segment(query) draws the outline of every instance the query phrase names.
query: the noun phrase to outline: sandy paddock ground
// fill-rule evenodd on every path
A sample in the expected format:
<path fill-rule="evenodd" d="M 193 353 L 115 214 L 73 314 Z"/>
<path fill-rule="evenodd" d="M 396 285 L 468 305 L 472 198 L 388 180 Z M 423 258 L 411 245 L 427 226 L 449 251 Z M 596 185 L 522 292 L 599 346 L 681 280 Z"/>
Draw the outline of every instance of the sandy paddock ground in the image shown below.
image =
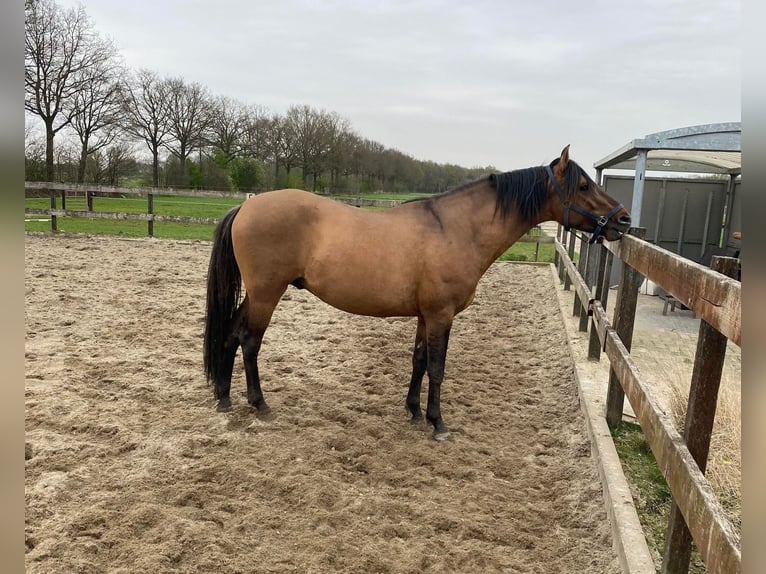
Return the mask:
<path fill-rule="evenodd" d="M 264 393 L 274 412 L 270 420 L 257 420 L 246 403 L 243 369 L 238 357 L 232 391 L 234 411 L 219 414 L 203 375 L 201 350 L 209 243 L 71 236 L 28 235 L 26 241 L 26 566 L 29 573 L 245 572 L 619 572 L 596 470 L 579 405 L 556 295 L 549 268 L 496 263 L 481 281 L 474 304 L 456 319 L 452 332 L 441 406 L 453 438 L 443 443 L 432 440 L 430 428 L 410 425 L 404 407 L 416 321 L 412 318 L 378 319 L 344 314 L 291 287 L 275 313 L 260 356 Z"/>

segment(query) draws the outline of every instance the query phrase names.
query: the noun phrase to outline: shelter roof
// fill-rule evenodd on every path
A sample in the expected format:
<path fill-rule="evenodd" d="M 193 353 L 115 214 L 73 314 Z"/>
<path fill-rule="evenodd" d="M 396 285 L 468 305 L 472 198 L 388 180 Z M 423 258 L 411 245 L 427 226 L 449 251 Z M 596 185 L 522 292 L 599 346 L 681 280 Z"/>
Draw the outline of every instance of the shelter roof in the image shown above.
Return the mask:
<path fill-rule="evenodd" d="M 635 170 L 637 153 L 641 150 L 647 150 L 646 170 L 700 173 L 710 173 L 736 175 L 741 173 L 741 122 L 731 122 L 684 127 L 647 135 L 643 138 L 635 139 L 593 164 L 596 169 L 624 169 Z"/>

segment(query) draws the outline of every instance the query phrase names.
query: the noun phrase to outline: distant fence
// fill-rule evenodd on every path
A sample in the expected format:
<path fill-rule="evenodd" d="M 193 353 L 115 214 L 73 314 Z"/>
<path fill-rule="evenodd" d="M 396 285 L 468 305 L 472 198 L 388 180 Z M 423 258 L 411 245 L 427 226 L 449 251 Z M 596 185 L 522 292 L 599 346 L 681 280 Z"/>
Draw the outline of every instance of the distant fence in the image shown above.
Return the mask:
<path fill-rule="evenodd" d="M 79 217 L 118 220 L 138 220 L 147 222 L 147 233 L 150 237 L 154 235 L 154 222 L 169 222 L 212 225 L 217 223 L 219 219 L 187 216 L 164 215 L 154 214 L 154 200 L 156 196 L 175 196 L 224 198 L 244 200 L 247 196 L 239 192 L 212 191 L 164 188 L 130 188 L 60 183 L 34 182 L 25 182 L 25 192 L 33 191 L 46 192 L 50 199 L 50 208 L 43 209 L 35 208 L 25 208 L 25 215 L 45 215 L 51 217 L 51 231 L 58 231 L 58 217 Z M 93 200 L 100 196 L 104 197 L 121 196 L 145 197 L 147 201 L 146 213 L 103 212 L 93 209 Z M 69 197 L 78 196 L 85 196 L 88 210 L 71 210 L 66 208 L 67 193 Z M 60 207 L 56 204 L 60 200 Z"/>
<path fill-rule="evenodd" d="M 25 192 L 36 192 L 45 194 L 50 200 L 50 208 L 25 208 L 25 215 L 48 216 L 50 220 L 52 231 L 58 231 L 58 217 L 73 217 L 96 218 L 116 220 L 138 220 L 147 222 L 147 236 L 154 236 L 154 222 L 166 222 L 215 225 L 219 222 L 218 218 L 164 215 L 154 213 L 154 198 L 160 196 L 174 196 L 220 198 L 244 200 L 253 193 L 148 187 L 140 188 L 130 188 L 81 184 L 38 182 L 25 182 Z M 94 197 L 126 196 L 145 197 L 147 201 L 146 213 L 105 212 L 93 209 Z M 398 205 L 403 201 L 362 198 L 346 198 L 327 196 L 339 202 L 359 207 L 372 207 L 389 208 Z M 536 243 L 535 254 L 535 262 L 539 257 L 539 244 L 544 243 L 553 243 L 555 238 L 542 235 L 538 228 L 519 240 Z M 67 197 L 86 197 L 87 210 L 71 210 L 66 208 Z"/>
<path fill-rule="evenodd" d="M 704 476 L 727 341 L 741 345 L 741 283 L 734 279 L 740 261 L 729 257 L 714 257 L 710 269 L 643 240 L 644 228 L 633 228 L 619 241 L 590 245 L 582 240 L 578 266 L 573 261 L 576 236 L 560 227 L 556 243 L 556 263 L 565 289 L 575 288 L 573 315 L 580 315 L 580 330 L 585 332 L 591 323 L 589 359 L 598 359 L 603 351 L 611 364 L 605 415 L 610 428 L 621 423 L 625 394 L 629 400 L 648 443 L 671 490 L 673 502 L 663 558 L 662 573 L 684 574 L 688 572 L 692 537 L 710 573 L 728 574 L 741 572 L 741 550 L 739 537 Z M 670 417 L 656 404 L 630 354 L 638 291 L 645 276 L 694 312 L 701 320 L 683 437 L 676 429 Z M 613 324 L 607 319 L 606 311 L 612 262 L 615 256 L 623 262 Z"/>

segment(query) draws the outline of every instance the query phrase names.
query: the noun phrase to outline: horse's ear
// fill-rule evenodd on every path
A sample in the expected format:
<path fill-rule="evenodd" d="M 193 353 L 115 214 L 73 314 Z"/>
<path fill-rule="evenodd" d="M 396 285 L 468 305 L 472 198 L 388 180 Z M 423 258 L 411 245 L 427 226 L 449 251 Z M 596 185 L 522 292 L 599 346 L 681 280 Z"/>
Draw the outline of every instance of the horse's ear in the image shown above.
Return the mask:
<path fill-rule="evenodd" d="M 563 149 L 557 166 L 561 171 L 565 171 L 567 169 L 569 161 L 569 150 L 570 144 L 567 144 Z"/>

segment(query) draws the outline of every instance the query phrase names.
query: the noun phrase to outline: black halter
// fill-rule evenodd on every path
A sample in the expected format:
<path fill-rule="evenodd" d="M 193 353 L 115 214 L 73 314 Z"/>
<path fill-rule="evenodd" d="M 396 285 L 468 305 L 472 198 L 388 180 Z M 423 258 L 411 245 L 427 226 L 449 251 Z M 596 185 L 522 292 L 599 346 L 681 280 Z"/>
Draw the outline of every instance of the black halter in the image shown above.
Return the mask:
<path fill-rule="evenodd" d="M 575 205 L 570 205 L 569 199 L 566 199 L 554 175 L 549 164 L 546 168 L 547 174 L 554 188 L 558 194 L 564 207 L 563 218 L 564 229 L 569 232 L 569 211 L 570 209 L 596 222 L 596 226 L 588 243 L 593 244 L 602 233 L 609 219 L 623 208 L 623 204 L 619 202 L 608 214 L 601 216 L 597 215 L 582 209 Z"/>

